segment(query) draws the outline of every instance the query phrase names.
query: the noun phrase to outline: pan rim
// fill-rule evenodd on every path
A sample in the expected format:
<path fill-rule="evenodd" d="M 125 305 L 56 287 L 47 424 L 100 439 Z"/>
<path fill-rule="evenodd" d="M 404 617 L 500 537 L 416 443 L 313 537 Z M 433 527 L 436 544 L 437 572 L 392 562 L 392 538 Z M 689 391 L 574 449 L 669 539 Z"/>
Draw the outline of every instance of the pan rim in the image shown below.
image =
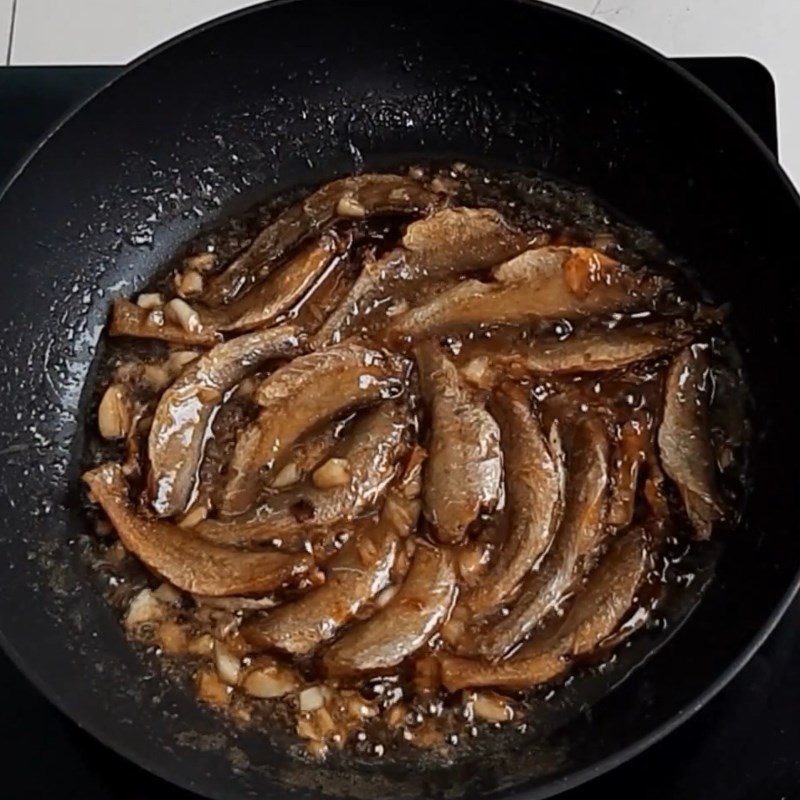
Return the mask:
<path fill-rule="evenodd" d="M 773 631 L 800 590 L 800 567 L 788 588 L 763 625 L 722 673 L 698 696 L 644 736 L 594 763 L 561 777 L 552 778 L 539 786 L 514 788 L 500 794 L 509 800 L 543 800 L 577 787 L 623 764 L 661 740 L 681 725 L 717 695 L 749 661 Z M 800 194 L 778 160 L 749 124 L 730 105 L 678 63 L 647 44 L 594 18 L 539 0 L 503 0 L 505 4 L 532 7 L 544 13 L 565 18 L 573 25 L 584 25 L 601 33 L 617 43 L 658 63 L 692 86 L 731 119 L 776 173 L 782 186 L 800 211 Z M 213 789 L 213 793 L 190 778 L 171 774 L 163 764 L 141 753 L 135 745 L 103 727 L 100 721 L 84 719 L 68 696 L 55 690 L 30 661 L 24 660 L 0 626 L 0 646 L 12 662 L 46 699 L 75 724 L 103 745 L 164 781 L 214 800 L 238 800 L 239 795 Z M 236 19 L 282 6 L 299 4 L 307 0 L 264 0 L 258 3 L 203 22 L 166 40 L 137 57 L 51 125 L 29 150 L 0 186 L 0 204 L 10 189 L 53 136 L 97 97 L 141 66 L 183 42 Z M 495 0 L 492 7 L 496 14 L 499 6 Z"/>

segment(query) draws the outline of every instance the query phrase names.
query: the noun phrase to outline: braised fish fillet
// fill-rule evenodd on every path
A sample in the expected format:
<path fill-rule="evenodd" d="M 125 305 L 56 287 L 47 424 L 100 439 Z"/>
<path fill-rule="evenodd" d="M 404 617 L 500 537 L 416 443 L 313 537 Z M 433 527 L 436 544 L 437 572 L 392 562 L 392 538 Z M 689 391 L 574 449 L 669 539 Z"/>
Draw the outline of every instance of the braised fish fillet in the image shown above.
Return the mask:
<path fill-rule="evenodd" d="M 393 175 L 364 174 L 359 176 L 341 179 L 325 185 L 301 202 L 286 209 L 258 235 L 252 245 L 215 278 L 203 297 L 204 302 L 214 307 L 228 302 L 246 288 L 266 276 L 289 252 L 315 233 L 320 232 L 338 218 L 356 218 L 379 214 L 412 214 L 431 209 L 441 198 L 420 182 L 406 177 Z"/>
<path fill-rule="evenodd" d="M 428 460 L 426 464 L 423 495 L 425 513 L 434 527 L 439 540 L 445 543 L 456 543 L 464 538 L 468 528 L 481 511 L 492 511 L 501 497 L 503 489 L 502 452 L 500 446 L 500 433 L 497 424 L 480 399 L 466 387 L 457 370 L 436 345 L 426 345 L 417 349 L 415 354 L 420 371 L 423 396 L 429 407 L 431 429 Z"/>
<path fill-rule="evenodd" d="M 507 485 L 506 490 L 509 522 L 506 536 L 495 559 L 480 584 L 461 599 L 474 617 L 487 616 L 509 600 L 521 582 L 549 547 L 560 520 L 563 506 L 565 474 L 558 432 L 553 428 L 549 442 L 532 410 L 528 393 L 519 385 L 505 384 L 498 390 L 492 409 L 500 427 Z"/>
<path fill-rule="evenodd" d="M 163 394 L 156 409 L 148 440 L 149 475 L 148 490 L 153 507 L 159 516 L 170 516 L 184 510 L 195 482 L 209 423 L 228 391 L 270 359 L 293 357 L 303 352 L 304 340 L 297 329 L 290 325 L 236 338 L 216 346 L 192 363 Z"/>
<path fill-rule="evenodd" d="M 302 250 L 294 257 L 236 300 L 223 307 L 200 312 L 201 320 L 210 327 L 227 332 L 239 332 L 251 330 L 273 324 L 277 318 L 290 311 L 329 269 L 335 269 L 347 248 L 347 242 L 338 237 L 327 235 Z"/>
<path fill-rule="evenodd" d="M 598 330 L 579 330 L 562 340 L 551 337 L 535 337 L 514 343 L 513 348 L 500 347 L 493 339 L 466 341 L 460 359 L 486 357 L 496 371 L 517 376 L 598 372 L 622 369 L 636 363 L 649 361 L 682 348 L 696 335 L 696 330 L 682 323 L 652 322 Z"/>
<path fill-rule="evenodd" d="M 530 254 L 537 255 L 539 250 L 533 250 L 516 257 L 510 264 L 496 270 L 494 274 L 510 277 L 491 283 L 467 279 L 392 320 L 387 328 L 390 339 L 415 341 L 438 334 L 467 328 L 480 329 L 495 325 L 524 324 L 543 319 L 568 320 L 647 307 L 663 287 L 663 281 L 647 274 L 633 272 L 615 262 L 611 262 L 579 282 L 571 279 L 567 267 L 571 262 L 565 254 L 562 260 L 547 260 L 544 265 L 537 260 L 534 269 L 529 264 Z"/>
<path fill-rule="evenodd" d="M 188 530 L 158 519 L 137 515 L 130 502 L 122 470 L 118 464 L 106 464 L 86 473 L 83 477 L 93 496 L 104 510 L 126 548 L 150 568 L 184 591 L 209 596 L 244 595 L 269 592 L 286 585 L 295 584 L 312 570 L 314 562 L 308 553 L 290 554 L 273 551 L 247 553 L 205 543 Z"/>
<path fill-rule="evenodd" d="M 509 659 L 496 663 L 474 658 L 447 656 L 441 658 L 442 678 L 445 686 L 451 693 L 465 688 L 489 686 L 508 689 L 523 689 L 549 682 L 561 676 L 570 667 L 570 659 L 592 651 L 617 630 L 634 603 L 636 592 L 644 580 L 649 566 L 647 534 L 641 529 L 634 529 L 616 541 L 589 577 L 585 587 L 579 591 L 563 622 L 545 634 L 534 638 Z"/>
<path fill-rule="evenodd" d="M 400 467 L 402 455 L 408 446 L 409 427 L 412 421 L 407 405 L 403 402 L 390 400 L 364 412 L 344 438 L 331 450 L 330 458 L 340 458 L 346 463 L 347 479 L 340 485 L 328 488 L 318 488 L 310 480 L 272 496 L 251 512 L 221 520 L 205 520 L 196 527 L 198 534 L 208 541 L 227 545 L 246 546 L 279 540 L 282 546 L 290 546 L 307 532 L 322 528 L 338 528 L 376 507 Z M 298 515 L 295 509 L 303 509 Z"/>
<path fill-rule="evenodd" d="M 699 538 L 705 539 L 710 536 L 713 523 L 723 517 L 723 503 L 717 487 L 717 471 L 716 460 L 710 437 L 708 406 L 711 389 L 711 378 L 707 346 L 689 346 L 676 356 L 668 371 L 664 399 L 663 419 L 658 432 L 658 443 L 664 471 L 677 485 L 683 499 L 687 514 Z"/>
<path fill-rule="evenodd" d="M 396 595 L 372 617 L 348 630 L 323 656 L 323 665 L 329 675 L 344 676 L 367 672 L 378 672 L 395 666 L 421 648 L 445 620 L 455 598 L 457 583 L 452 558 L 446 550 L 418 545 L 409 572 Z"/>
<path fill-rule="evenodd" d="M 483 634 L 478 636 L 475 649 L 482 656 L 491 659 L 498 659 L 524 638 L 558 603 L 576 579 L 576 569 L 582 541 L 597 539 L 605 521 L 608 481 L 608 437 L 603 423 L 596 417 L 589 416 L 575 423 L 566 438 L 567 469 L 563 518 L 554 538 L 553 543 L 540 565 L 525 578 L 520 594 L 506 615 L 491 623 Z"/>
<path fill-rule="evenodd" d="M 268 477 L 281 467 L 292 446 L 304 433 L 338 415 L 403 393 L 407 362 L 400 357 L 351 343 L 345 343 L 334 348 L 300 357 L 271 375 L 259 388 L 257 399 L 262 409 L 256 422 L 240 436 L 229 468 L 227 482 L 219 502 L 220 511 L 230 515 L 246 512 L 255 503 L 262 467 Z"/>
<path fill-rule="evenodd" d="M 383 312 L 390 300 L 404 297 L 410 288 L 422 281 L 458 275 L 485 269 L 506 259 L 523 249 L 528 241 L 526 236 L 509 225 L 498 212 L 490 209 L 446 208 L 410 225 L 402 239 L 402 245 L 377 260 L 368 261 L 350 293 L 322 327 L 315 338 L 315 346 L 319 347 L 338 342 L 356 332 L 370 314 Z"/>
<path fill-rule="evenodd" d="M 274 648 L 293 654 L 308 654 L 319 644 L 337 635 L 342 626 L 352 619 L 364 605 L 389 585 L 391 572 L 400 540 L 409 535 L 416 525 L 420 501 L 408 500 L 398 493 L 391 493 L 380 517 L 359 520 L 350 538 L 325 567 L 326 580 L 323 585 L 310 591 L 295 601 L 287 603 L 250 622 L 242 628 L 242 634 L 247 641 L 258 647 Z"/>

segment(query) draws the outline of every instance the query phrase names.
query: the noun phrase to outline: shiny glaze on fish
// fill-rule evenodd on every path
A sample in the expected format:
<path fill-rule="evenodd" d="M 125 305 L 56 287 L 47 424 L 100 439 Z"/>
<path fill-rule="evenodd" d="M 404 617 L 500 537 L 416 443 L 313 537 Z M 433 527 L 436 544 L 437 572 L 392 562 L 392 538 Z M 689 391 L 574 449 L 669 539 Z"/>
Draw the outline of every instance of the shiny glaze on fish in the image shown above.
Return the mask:
<path fill-rule="evenodd" d="M 336 636 L 340 629 L 357 614 L 363 606 L 389 585 L 392 567 L 401 541 L 414 531 L 419 511 L 419 501 L 406 499 L 395 492 L 388 499 L 379 517 L 360 519 L 349 539 L 324 568 L 326 579 L 323 585 L 310 591 L 294 602 L 287 603 L 244 626 L 241 633 L 247 641 L 257 647 L 272 648 L 296 655 L 309 653 L 319 644 Z"/>
<path fill-rule="evenodd" d="M 436 531 L 437 538 L 444 543 L 457 543 L 465 537 L 468 528 L 482 511 L 491 511 L 498 504 L 503 492 L 502 459 L 499 428 L 482 400 L 465 385 L 456 368 L 435 345 L 418 347 L 415 354 L 421 377 L 422 393 L 430 411 L 430 429 L 429 456 L 426 466 L 423 498 L 425 513 Z"/>
<path fill-rule="evenodd" d="M 500 426 L 507 485 L 506 489 L 509 521 L 507 534 L 494 561 L 479 586 L 464 596 L 463 603 L 472 615 L 485 616 L 496 610 L 513 595 L 520 582 L 548 549 L 561 518 L 564 495 L 564 466 L 558 432 L 554 425 L 547 438 L 533 412 L 529 393 L 522 387 L 508 383 L 499 389 L 491 408 Z"/>
<path fill-rule="evenodd" d="M 282 547 L 291 546 L 302 539 L 305 532 L 328 528 L 340 528 L 360 515 L 377 507 L 387 487 L 396 475 L 403 451 L 408 445 L 408 435 L 411 418 L 406 403 L 390 400 L 362 413 L 346 436 L 331 449 L 330 458 L 343 457 L 348 464 L 349 478 L 343 485 L 325 489 L 317 488 L 310 480 L 297 487 L 292 487 L 273 495 L 251 512 L 235 517 L 201 522 L 196 529 L 201 538 L 220 544 L 244 546 L 274 541 Z"/>
<path fill-rule="evenodd" d="M 245 553 L 202 542 L 188 530 L 166 522 L 136 514 L 128 498 L 128 491 L 121 469 L 116 465 L 108 464 L 86 473 L 83 477 L 91 492 L 108 516 L 124 545 L 146 565 L 180 589 L 193 593 L 212 596 L 241 595 L 264 593 L 298 582 L 313 569 L 313 560 L 307 553 L 293 555 L 272 551 Z"/>
<path fill-rule="evenodd" d="M 383 671 L 396 666 L 423 646 L 446 618 L 456 594 L 457 587 L 455 571 L 450 554 L 446 550 L 423 545 L 418 545 L 409 571 L 399 591 L 388 603 L 367 621 L 357 624 L 341 637 L 323 656 L 323 665 L 328 674 L 342 676 Z"/>
<path fill-rule="evenodd" d="M 292 357 L 303 352 L 304 340 L 297 328 L 286 326 L 261 331 L 217 345 L 190 365 L 183 373 L 163 394 L 156 409 L 148 440 L 149 477 L 148 488 L 153 508 L 159 516 L 170 516 L 184 510 L 191 494 L 200 461 L 209 422 L 216 409 L 222 404 L 226 393 L 245 377 L 271 359 Z"/>
<path fill-rule="evenodd" d="M 265 468 L 267 474 L 274 473 L 282 464 L 286 453 L 305 432 L 337 415 L 402 393 L 406 363 L 402 358 L 347 342 L 340 346 L 299 358 L 273 374 L 258 388 L 257 401 L 262 409 L 256 422 L 242 433 L 233 456 L 226 485 L 218 505 L 226 515 L 246 512 L 255 503 L 260 469 Z"/>

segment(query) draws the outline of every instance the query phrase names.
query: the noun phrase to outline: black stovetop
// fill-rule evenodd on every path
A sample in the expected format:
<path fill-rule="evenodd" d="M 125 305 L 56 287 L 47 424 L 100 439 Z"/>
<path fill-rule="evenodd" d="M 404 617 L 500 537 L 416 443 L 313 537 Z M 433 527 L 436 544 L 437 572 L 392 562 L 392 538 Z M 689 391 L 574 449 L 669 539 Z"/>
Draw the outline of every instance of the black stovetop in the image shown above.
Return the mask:
<path fill-rule="evenodd" d="M 637 758 L 586 785 L 563 795 L 565 800 L 586 800 L 604 792 L 623 800 L 634 796 L 648 800 L 789 800 L 800 797 L 800 643 L 800 604 L 798 600 L 760 651 L 726 689 L 683 726 Z M 92 739 L 42 698 L 12 664 L 0 653 L 0 721 L 1 798 L 65 798 L 87 800 L 196 800 L 196 796 L 176 789 L 127 762 Z M 0 185 L 28 148 L 65 111 L 111 77 L 117 67 L 69 67 L 19 68 L 0 68 Z M 770 75 L 758 63 L 740 58 L 678 59 L 688 69 L 711 86 L 742 114 L 773 150 L 777 149 L 775 95 Z"/>

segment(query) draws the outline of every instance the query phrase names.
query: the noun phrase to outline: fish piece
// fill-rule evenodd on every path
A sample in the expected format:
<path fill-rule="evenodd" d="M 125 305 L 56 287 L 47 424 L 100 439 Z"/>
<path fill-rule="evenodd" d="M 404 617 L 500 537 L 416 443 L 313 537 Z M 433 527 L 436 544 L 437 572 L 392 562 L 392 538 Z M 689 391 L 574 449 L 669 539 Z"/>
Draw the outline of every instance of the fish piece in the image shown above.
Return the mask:
<path fill-rule="evenodd" d="M 345 436 L 330 453 L 331 458 L 341 457 L 348 464 L 349 480 L 345 485 L 324 489 L 308 486 L 297 494 L 314 511 L 309 521 L 313 524 L 327 525 L 356 517 L 375 506 L 383 495 L 391 480 L 395 477 L 409 443 L 409 435 L 413 417 L 406 402 L 390 400 L 362 413 Z"/>
<path fill-rule="evenodd" d="M 501 215 L 492 209 L 446 208 L 408 226 L 401 246 L 379 259 L 367 262 L 349 295 L 321 328 L 315 340 L 316 348 L 338 342 L 355 331 L 375 309 L 383 310 L 391 299 L 403 296 L 418 280 L 450 277 L 487 268 L 523 250 L 529 241 L 524 234 L 508 225 Z"/>
<path fill-rule="evenodd" d="M 159 516 L 172 516 L 185 508 L 195 482 L 209 423 L 228 391 L 270 359 L 291 357 L 303 352 L 304 339 L 298 330 L 290 325 L 238 337 L 217 345 L 191 364 L 163 394 L 156 409 L 148 440 L 149 473 L 148 490 L 153 508 Z"/>
<path fill-rule="evenodd" d="M 311 236 L 329 226 L 340 217 L 386 214 L 411 214 L 427 212 L 440 201 L 440 197 L 421 182 L 398 175 L 365 174 L 360 176 L 345 178 L 326 184 L 299 203 L 288 208 L 262 230 L 248 249 L 235 259 L 220 275 L 216 276 L 203 296 L 204 302 L 212 307 L 228 302 L 246 288 L 264 278 L 289 252 Z"/>
<path fill-rule="evenodd" d="M 268 592 L 288 584 L 295 584 L 310 573 L 314 566 L 313 558 L 306 553 L 292 555 L 275 551 L 245 553 L 205 543 L 191 531 L 158 519 L 137 515 L 131 504 L 121 467 L 117 464 L 105 464 L 84 474 L 83 479 L 115 528 L 123 545 L 147 566 L 181 590 L 197 594 L 212 596 L 245 595 Z"/>
<path fill-rule="evenodd" d="M 331 452 L 331 457 L 342 457 L 348 462 L 350 477 L 346 484 L 328 489 L 319 489 L 309 482 L 271 497 L 263 504 L 250 513 L 222 520 L 206 520 L 195 527 L 196 532 L 205 539 L 219 544 L 247 546 L 279 539 L 285 547 L 309 534 L 312 529 L 340 527 L 375 507 L 396 475 L 408 442 L 409 425 L 412 419 L 406 403 L 386 400 L 376 408 L 365 412 L 353 425 L 352 430 Z"/>
<path fill-rule="evenodd" d="M 308 246 L 241 297 L 221 308 L 199 313 L 203 323 L 220 331 L 239 332 L 251 330 L 272 324 L 278 317 L 289 312 L 326 272 L 339 266 L 348 243 L 331 234 Z"/>
<path fill-rule="evenodd" d="M 515 690 L 522 690 L 548 683 L 562 676 L 569 667 L 569 661 L 559 652 L 546 652 L 532 657 L 515 657 L 495 664 L 477 659 L 446 655 L 440 658 L 442 684 L 451 693 L 467 688 L 494 687 Z"/>
<path fill-rule="evenodd" d="M 363 326 L 367 317 L 377 308 L 383 309 L 390 299 L 395 288 L 411 278 L 414 273 L 408 266 L 407 253 L 402 249 L 396 249 L 377 259 L 370 253 L 366 258 L 362 269 L 350 290 L 321 326 L 313 339 L 313 347 L 317 349 L 338 344 L 349 336 L 354 335 L 358 327 Z"/>
<path fill-rule="evenodd" d="M 542 247 L 533 247 L 498 265 L 492 271 L 492 277 L 497 281 L 503 283 L 515 283 L 528 281 L 535 278 L 561 272 L 565 263 L 572 253 L 572 248 L 557 246 L 544 246 Z"/>
<path fill-rule="evenodd" d="M 484 657 L 492 660 L 500 658 L 527 635 L 557 605 L 576 578 L 576 569 L 582 541 L 597 541 L 602 531 L 605 516 L 608 482 L 608 437 L 603 423 L 596 417 L 586 417 L 575 424 L 566 440 L 567 471 L 563 519 L 552 544 L 538 569 L 528 574 L 523 583 L 521 593 L 507 614 L 490 624 L 483 635 L 476 637 L 475 651 Z"/>
<path fill-rule="evenodd" d="M 679 321 L 674 323 L 658 322 L 614 328 L 610 330 L 579 330 L 562 340 L 540 337 L 514 343 L 513 349 L 502 348 L 491 339 L 466 342 L 460 355 L 462 359 L 487 356 L 495 368 L 512 375 L 521 376 L 528 374 L 566 374 L 614 370 L 657 358 L 685 347 L 695 335 L 697 330 Z"/>
<path fill-rule="evenodd" d="M 616 630 L 633 605 L 637 591 L 643 582 L 651 565 L 649 535 L 643 528 L 635 528 L 618 537 L 590 574 L 583 589 L 578 592 L 573 603 L 554 637 L 560 643 L 558 649 L 573 656 L 577 656 L 591 652 Z M 525 655 L 535 654 L 542 646 L 538 641 L 532 640 L 521 653 Z"/>
<path fill-rule="evenodd" d="M 354 258 L 349 255 L 336 264 L 335 268 L 329 268 L 306 295 L 294 306 L 290 313 L 293 322 L 310 335 L 316 334 L 328 318 L 340 305 L 351 290 L 357 278 L 357 265 Z"/>
<path fill-rule="evenodd" d="M 637 589 L 641 586 L 650 563 L 647 534 L 641 529 L 635 529 L 616 540 L 590 576 L 583 590 L 579 592 L 563 622 L 553 630 L 548 629 L 522 647 L 517 655 L 495 664 L 479 659 L 445 656 L 441 657 L 442 681 L 450 693 L 466 688 L 488 686 L 510 689 L 523 689 L 551 681 L 563 675 L 570 666 L 570 659 L 592 652 L 617 630 L 634 603 Z"/>
<path fill-rule="evenodd" d="M 456 594 L 456 574 L 450 553 L 444 550 L 420 544 L 416 550 L 408 573 L 399 590 L 387 604 L 366 621 L 356 625 L 344 634 L 324 655 L 323 664 L 328 674 L 334 676 L 344 676 L 367 672 L 376 672 L 394 667 L 421 648 L 446 619 Z"/>
<path fill-rule="evenodd" d="M 528 245 L 529 237 L 509 224 L 499 212 L 488 208 L 446 208 L 426 218 L 415 221 L 409 225 L 402 239 L 402 245 L 409 255 L 409 263 L 424 268 L 426 276 L 459 275 L 492 267 L 522 251 Z"/>
<path fill-rule="evenodd" d="M 646 420 L 640 414 L 623 423 L 620 429 L 619 441 L 615 450 L 611 483 L 612 492 L 609 507 L 608 519 L 609 523 L 619 528 L 627 527 L 633 521 L 636 495 L 641 467 L 647 461 L 647 452 L 650 446 L 650 430 Z M 587 540 L 581 548 L 582 553 L 589 553 L 592 548 L 592 542 Z"/>
<path fill-rule="evenodd" d="M 438 294 L 428 301 L 392 319 L 386 329 L 389 339 L 415 341 L 432 335 L 462 328 L 475 329 L 494 325 L 530 323 L 542 319 L 578 319 L 582 317 L 644 307 L 652 301 L 664 284 L 663 279 L 643 273 L 635 273 L 614 261 L 595 271 L 582 283 L 571 280 L 566 267 L 571 261 L 566 255 L 560 264 L 554 259 L 535 263 L 535 268 L 529 267 L 528 254 L 538 254 L 538 249 L 524 253 L 494 274 L 515 276 L 515 280 L 488 283 L 476 280 L 466 280 Z"/>
<path fill-rule="evenodd" d="M 724 505 L 717 486 L 716 459 L 710 435 L 708 410 L 713 380 L 710 369 L 707 345 L 694 345 L 685 349 L 675 357 L 668 371 L 665 388 L 663 417 L 658 434 L 658 442 L 662 464 L 666 473 L 679 488 L 688 516 L 699 539 L 707 539 L 711 534 L 713 523 L 724 516 Z"/>
<path fill-rule="evenodd" d="M 577 296 L 585 297 L 591 289 L 593 284 L 605 282 L 614 276 L 620 266 L 620 262 L 595 249 L 588 247 L 547 246 L 532 248 L 507 262 L 497 266 L 493 271 L 493 276 L 498 282 L 513 283 L 541 278 L 546 279 L 561 272 L 570 291 Z"/>
<path fill-rule="evenodd" d="M 296 655 L 307 655 L 319 644 L 334 637 L 342 627 L 354 617 L 364 605 L 389 585 L 391 572 L 401 539 L 414 532 L 421 504 L 392 491 L 388 496 L 380 516 L 359 520 L 351 537 L 325 568 L 326 581 L 323 585 L 310 591 L 295 601 L 287 603 L 243 626 L 241 632 L 247 642 L 259 648 L 274 648 Z"/>
<path fill-rule="evenodd" d="M 425 515 L 435 527 L 437 538 L 445 544 L 463 541 L 469 526 L 482 511 L 492 511 L 496 506 L 503 492 L 503 470 L 499 427 L 476 394 L 465 386 L 456 368 L 435 344 L 420 346 L 415 353 L 421 376 L 422 392 L 430 410 L 431 422 L 431 436 L 423 488 Z"/>
<path fill-rule="evenodd" d="M 202 345 L 211 346 L 218 343 L 221 339 L 220 335 L 212 328 L 201 326 L 196 330 L 191 331 L 176 323 L 165 319 L 163 309 L 149 309 L 143 308 L 125 299 L 119 298 L 114 301 L 109 329 L 109 336 L 126 336 L 156 339 L 186 346 Z"/>
<path fill-rule="evenodd" d="M 313 291 L 333 271 L 340 271 L 351 239 L 329 234 L 307 247 L 246 293 L 224 307 L 210 308 L 196 304 L 193 308 L 198 320 L 198 334 L 204 340 L 211 334 L 217 336 L 221 332 L 246 332 L 274 324 L 276 320 L 296 310 L 305 296 Z M 188 342 L 183 327 L 167 321 L 162 325 L 154 324 L 151 313 L 134 315 L 133 309 L 123 309 L 114 316 L 125 314 L 120 318 L 127 321 L 127 327 L 136 326 L 137 335 L 147 335 L 172 341 Z M 117 329 L 123 323 L 117 320 Z"/>
<path fill-rule="evenodd" d="M 499 389 L 491 409 L 499 424 L 507 484 L 506 489 L 509 520 L 507 534 L 494 561 L 479 584 L 462 599 L 473 618 L 486 616 L 496 610 L 511 597 L 519 584 L 550 546 L 554 533 L 560 522 L 563 504 L 565 476 L 559 434 L 556 424 L 552 427 L 549 441 L 545 438 L 539 422 L 533 412 L 527 392 L 522 386 L 504 383 Z"/>
<path fill-rule="evenodd" d="M 223 493 L 219 503 L 220 511 L 228 515 L 242 513 L 252 506 L 258 493 L 259 472 L 264 466 L 267 477 L 280 468 L 295 442 L 306 432 L 331 418 L 403 392 L 407 362 L 399 357 L 352 343 L 345 343 L 327 350 L 299 357 L 267 378 L 257 391 L 257 401 L 263 407 L 256 422 L 244 431 L 237 442 Z"/>

